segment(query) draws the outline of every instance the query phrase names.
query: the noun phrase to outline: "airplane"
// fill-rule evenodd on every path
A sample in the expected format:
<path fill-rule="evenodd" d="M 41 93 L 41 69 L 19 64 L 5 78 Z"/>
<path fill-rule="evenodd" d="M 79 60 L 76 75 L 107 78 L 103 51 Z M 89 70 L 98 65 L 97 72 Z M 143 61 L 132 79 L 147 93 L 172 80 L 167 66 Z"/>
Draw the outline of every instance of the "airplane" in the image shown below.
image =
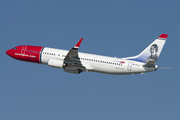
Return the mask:
<path fill-rule="evenodd" d="M 79 48 L 83 38 L 80 39 L 69 51 L 60 49 L 56 49 L 52 48 L 39 46 L 25 45 L 17 46 L 12 49 L 6 51 L 6 54 L 15 59 L 28 62 L 39 63 L 47 65 L 51 67 L 64 69 L 63 70 L 66 72 L 72 73 L 79 74 L 85 71 L 88 72 L 95 72 L 109 74 L 119 75 L 138 74 L 143 74 L 149 72 L 155 71 L 159 68 L 156 64 L 156 62 L 160 54 L 168 36 L 168 34 L 161 34 L 158 38 L 153 41 L 150 45 L 139 54 L 135 56 L 131 57 L 120 58 L 112 57 L 105 56 L 92 54 L 79 52 Z"/>

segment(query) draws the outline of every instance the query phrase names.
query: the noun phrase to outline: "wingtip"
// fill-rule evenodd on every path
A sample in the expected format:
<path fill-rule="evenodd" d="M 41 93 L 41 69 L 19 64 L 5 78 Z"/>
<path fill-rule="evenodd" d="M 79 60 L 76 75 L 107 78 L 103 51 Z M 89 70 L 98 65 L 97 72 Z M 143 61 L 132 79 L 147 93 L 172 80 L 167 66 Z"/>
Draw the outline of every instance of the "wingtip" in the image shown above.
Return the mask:
<path fill-rule="evenodd" d="M 76 48 L 80 48 L 79 47 L 83 39 L 82 37 L 77 43 L 75 46 Z"/>
<path fill-rule="evenodd" d="M 167 39 L 168 35 L 169 34 L 162 34 L 157 38 L 160 38 Z"/>

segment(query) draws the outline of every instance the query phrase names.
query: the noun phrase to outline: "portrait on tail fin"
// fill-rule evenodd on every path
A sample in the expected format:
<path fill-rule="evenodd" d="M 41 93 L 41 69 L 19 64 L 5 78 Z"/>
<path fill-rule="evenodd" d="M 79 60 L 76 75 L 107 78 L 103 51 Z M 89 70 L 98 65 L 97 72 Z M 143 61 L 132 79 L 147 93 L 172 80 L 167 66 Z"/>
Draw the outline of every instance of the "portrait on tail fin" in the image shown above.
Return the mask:
<path fill-rule="evenodd" d="M 156 64 L 156 62 L 158 58 L 157 51 L 158 53 L 158 45 L 157 44 L 153 44 L 150 48 L 150 53 L 152 54 L 148 57 L 147 61 L 154 61 Z"/>
<path fill-rule="evenodd" d="M 156 63 L 158 58 L 159 58 L 161 52 L 168 36 L 167 34 L 161 34 L 158 38 L 153 41 L 148 47 L 143 50 L 140 54 L 136 55 L 137 56 L 123 58 L 123 59 L 132 60 L 144 63 L 152 62 Z"/>

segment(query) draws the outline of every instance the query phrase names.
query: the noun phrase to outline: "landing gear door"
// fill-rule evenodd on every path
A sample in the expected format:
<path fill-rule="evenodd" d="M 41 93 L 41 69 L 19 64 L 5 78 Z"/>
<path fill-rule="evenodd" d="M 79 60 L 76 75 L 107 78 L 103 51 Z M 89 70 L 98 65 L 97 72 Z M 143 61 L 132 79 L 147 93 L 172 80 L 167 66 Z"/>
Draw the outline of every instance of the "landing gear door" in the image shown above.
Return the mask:
<path fill-rule="evenodd" d="M 128 64 L 127 70 L 130 71 L 132 70 L 132 64 L 134 63 L 130 62 Z"/>

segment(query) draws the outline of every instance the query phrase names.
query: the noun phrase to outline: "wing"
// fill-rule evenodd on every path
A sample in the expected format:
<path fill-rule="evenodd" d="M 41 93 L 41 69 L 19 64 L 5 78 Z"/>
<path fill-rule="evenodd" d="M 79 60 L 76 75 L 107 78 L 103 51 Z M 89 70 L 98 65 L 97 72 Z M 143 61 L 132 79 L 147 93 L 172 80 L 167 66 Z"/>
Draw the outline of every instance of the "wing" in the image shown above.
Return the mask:
<path fill-rule="evenodd" d="M 66 56 L 64 60 L 65 65 L 64 67 L 64 71 L 67 72 L 79 74 L 83 71 L 87 70 L 86 69 L 82 64 L 78 55 L 78 50 L 81 43 L 83 39 L 82 37 L 76 44 L 73 48 L 70 49 Z"/>

